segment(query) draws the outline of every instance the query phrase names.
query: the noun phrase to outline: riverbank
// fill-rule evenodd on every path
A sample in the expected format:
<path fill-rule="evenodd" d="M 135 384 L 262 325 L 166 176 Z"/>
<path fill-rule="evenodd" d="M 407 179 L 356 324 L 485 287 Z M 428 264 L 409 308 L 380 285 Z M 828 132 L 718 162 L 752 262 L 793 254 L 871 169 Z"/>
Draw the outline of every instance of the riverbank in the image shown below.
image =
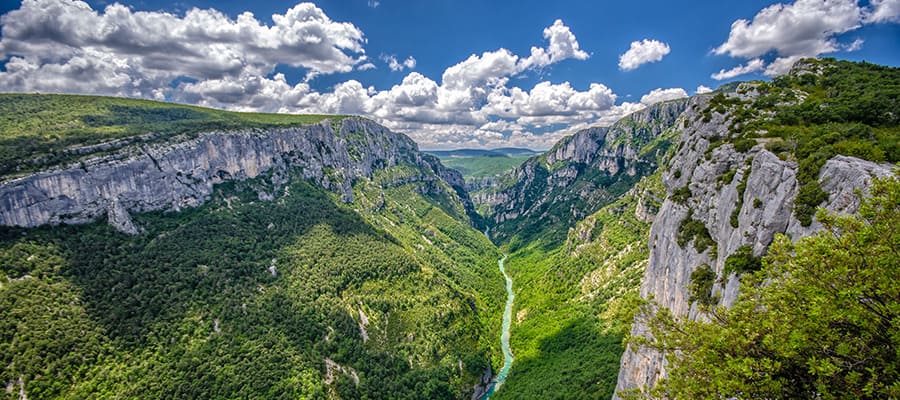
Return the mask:
<path fill-rule="evenodd" d="M 506 273 L 504 264 L 508 256 L 504 254 L 504 257 L 498 261 L 499 268 L 506 282 L 507 299 L 503 315 L 501 334 L 501 348 L 503 353 L 504 359 L 503 365 L 497 374 L 490 388 L 481 400 L 489 400 L 493 395 L 505 382 L 513 363 L 514 359 L 510 345 L 510 332 L 512 312 L 515 296 L 512 287 L 513 282 L 509 275 Z"/>

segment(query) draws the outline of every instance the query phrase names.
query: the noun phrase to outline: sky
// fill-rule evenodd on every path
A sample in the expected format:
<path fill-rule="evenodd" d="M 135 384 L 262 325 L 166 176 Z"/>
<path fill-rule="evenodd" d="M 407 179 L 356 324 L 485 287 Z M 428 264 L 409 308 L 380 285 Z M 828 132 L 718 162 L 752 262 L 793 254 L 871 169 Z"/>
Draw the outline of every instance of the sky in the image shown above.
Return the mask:
<path fill-rule="evenodd" d="M 792 63 L 803 57 L 831 57 L 900 66 L 900 0 L 800 0 L 782 3 L 767 1 L 642 1 L 326 0 L 314 2 L 167 0 L 74 1 L 70 0 L 0 0 L 0 92 L 81 93 L 145 98 L 240 111 L 347 114 L 366 116 L 411 137 L 424 149 L 519 147 L 546 149 L 561 138 L 589 126 L 608 125 L 623 116 L 654 103 L 709 91 L 724 83 L 737 80 L 767 79 L 788 72 Z"/>

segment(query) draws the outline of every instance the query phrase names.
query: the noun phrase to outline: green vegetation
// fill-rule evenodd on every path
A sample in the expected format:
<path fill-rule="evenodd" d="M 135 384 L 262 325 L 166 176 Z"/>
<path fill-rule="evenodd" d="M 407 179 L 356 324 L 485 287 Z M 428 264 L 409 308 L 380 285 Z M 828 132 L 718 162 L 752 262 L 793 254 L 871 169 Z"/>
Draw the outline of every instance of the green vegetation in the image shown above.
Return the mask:
<path fill-rule="evenodd" d="M 29 398 L 329 398 L 457 398 L 465 396 L 494 358 L 504 291 L 496 266 L 497 250 L 461 216 L 464 212 L 448 188 L 423 190 L 419 183 L 383 188 L 376 182 L 361 181 L 354 190 L 360 201 L 345 206 L 333 195 L 296 178 L 271 202 L 260 202 L 255 188 L 271 185 L 263 179 L 219 185 L 209 204 L 175 213 L 136 214 L 133 219 L 146 231 L 136 236 L 121 235 L 104 223 L 31 229 L 0 229 L 0 377 L 6 385 L 23 381 Z"/>
<path fill-rule="evenodd" d="M 670 145 L 680 131 L 672 127 L 657 135 L 652 134 L 656 122 L 650 124 L 624 120 L 611 129 L 620 129 L 612 145 L 627 145 L 638 151 L 641 160 L 613 175 L 594 165 L 558 161 L 549 166 L 545 156 L 530 159 L 521 166 L 530 179 L 527 187 L 521 182 L 507 182 L 507 188 L 526 193 L 524 207 L 529 212 L 492 228 L 496 239 L 510 253 L 506 266 L 515 283 L 516 292 L 515 315 L 511 332 L 511 346 L 516 359 L 507 381 L 497 395 L 496 399 L 608 399 L 615 388 L 624 335 L 629 331 L 638 302 L 638 291 L 649 256 L 646 240 L 651 224 L 644 216 L 656 214 L 666 193 L 658 167 L 671 154 Z M 577 177 L 565 185 L 548 185 L 548 177 L 557 171 Z"/>
<path fill-rule="evenodd" d="M 732 308 L 716 308 L 711 319 L 700 321 L 676 320 L 664 309 L 649 321 L 654 342 L 635 342 L 663 349 L 679 349 L 668 353 L 668 379 L 647 392 L 651 397 L 704 399 L 743 398 L 883 399 L 900 397 L 900 285 L 896 278 L 900 273 L 900 238 L 896 229 L 900 216 L 900 181 L 895 177 L 876 180 L 871 190 L 871 197 L 863 200 L 859 216 L 833 215 L 820 211 L 816 217 L 826 228 L 822 233 L 800 239 L 795 245 L 786 236 L 778 236 L 772 244 L 760 271 L 744 276 L 740 295 Z"/>
<path fill-rule="evenodd" d="M 678 245 L 682 248 L 693 241 L 693 246 L 698 253 L 704 252 L 712 245 L 715 249 L 716 244 L 713 240 L 708 230 L 703 222 L 693 219 L 693 210 L 689 210 L 689 212 L 681 222 L 679 226 L 677 240 Z"/>
<path fill-rule="evenodd" d="M 682 205 L 687 205 L 687 200 L 691 197 L 691 192 L 688 185 L 684 186 L 674 190 L 670 197 L 669 197 L 672 201 Z"/>
<path fill-rule="evenodd" d="M 507 266 L 515 282 L 516 296 L 511 343 L 516 359 L 507 382 L 497 394 L 496 399 L 609 399 L 614 391 L 621 354 L 624 350 L 622 339 L 629 330 L 637 304 L 638 290 L 649 255 L 646 243 L 650 223 L 638 219 L 635 214 L 640 195 L 646 205 L 665 195 L 659 172 L 642 180 L 635 191 L 604 207 L 570 229 L 565 244 L 549 250 L 538 241 L 509 255 Z"/>
<path fill-rule="evenodd" d="M 818 179 L 819 170 L 829 158 L 839 154 L 880 162 L 900 162 L 900 115 L 894 111 L 900 108 L 900 68 L 830 59 L 805 59 L 803 71 L 777 77 L 771 82 L 754 82 L 755 88 L 761 95 L 754 100 L 742 101 L 737 98 L 726 98 L 723 93 L 716 94 L 703 112 L 704 118 L 711 112 L 731 111 L 733 137 L 722 139 L 733 142 L 737 151 L 746 151 L 755 144 L 758 137 L 766 138 L 766 148 L 784 158 L 798 160 L 800 192 L 795 201 L 794 213 L 803 226 L 811 224 L 815 208 L 827 199 L 827 195 L 820 189 Z"/>
<path fill-rule="evenodd" d="M 761 258 L 754 255 L 752 247 L 748 245 L 742 245 L 735 252 L 727 257 L 723 270 L 723 276 L 727 277 L 732 274 L 742 274 L 757 271 L 762 268 Z"/>
<path fill-rule="evenodd" d="M 526 160 L 521 167 L 529 169 L 528 180 L 512 180 L 504 183 L 504 188 L 514 192 L 525 191 L 526 196 L 521 208 L 528 211 L 491 229 L 495 242 L 505 243 L 512 252 L 539 241 L 548 251 L 566 242 L 567 231 L 578 221 L 620 198 L 644 177 L 654 173 L 668 152 L 673 141 L 679 132 L 673 128 L 668 129 L 656 136 L 652 135 L 647 123 L 639 123 L 625 119 L 610 128 L 617 130 L 616 143 L 627 143 L 639 152 L 640 161 L 630 161 L 633 171 L 620 170 L 613 174 L 594 165 L 580 163 L 557 161 L 552 165 L 547 165 L 547 153 L 553 153 L 553 148 L 543 155 Z M 547 186 L 547 181 L 553 172 L 565 168 L 576 173 L 574 180 L 566 185 Z M 565 145 L 561 141 L 557 146 Z"/>
<path fill-rule="evenodd" d="M 143 141 L 167 141 L 179 135 L 193 135 L 204 132 L 296 126 L 315 123 L 327 118 L 343 118 L 339 116 L 247 113 L 229 112 L 199 107 L 143 100 L 107 97 L 71 95 L 0 94 L 0 178 L 11 174 L 27 172 L 77 159 L 78 154 L 65 150 L 148 134 L 156 135 Z"/>
<path fill-rule="evenodd" d="M 737 169 L 730 169 L 717 177 L 717 189 L 726 184 L 730 184 L 733 180 L 737 172 Z"/>
<path fill-rule="evenodd" d="M 713 296 L 712 289 L 717 277 L 715 273 L 708 264 L 703 264 L 693 271 L 690 276 L 690 284 L 687 286 L 690 293 L 690 301 L 695 301 L 704 306 L 715 304 L 718 300 L 717 296 Z"/>
<path fill-rule="evenodd" d="M 522 162 L 529 158 L 529 156 L 474 156 L 470 157 L 445 157 L 441 158 L 441 162 L 446 166 L 460 171 L 466 178 L 492 177 L 501 175 L 507 171 L 519 166 Z"/>
<path fill-rule="evenodd" d="M 566 241 L 567 230 L 578 218 L 573 216 L 573 210 L 587 214 L 614 201 L 630 189 L 640 179 L 640 175 L 630 176 L 623 174 L 612 176 L 605 172 L 601 172 L 581 166 L 587 170 L 585 174 L 581 175 L 570 185 L 553 187 L 545 197 L 550 200 L 539 205 L 531 210 L 531 214 L 539 217 L 541 223 L 530 218 L 518 218 L 508 221 L 493 230 L 498 239 L 509 237 L 509 248 L 514 251 L 526 246 L 531 243 L 539 242 L 548 249 L 562 245 Z M 577 195 L 583 190 L 603 188 L 590 197 Z M 546 183 L 545 172 L 541 171 L 539 175 L 543 181 L 536 186 L 544 187 Z M 535 196 L 545 190 L 536 188 Z"/>
<path fill-rule="evenodd" d="M 812 217 L 818 205 L 828 200 L 828 194 L 821 189 L 817 180 L 813 180 L 801 185 L 794 201 L 794 214 L 801 223 L 802 226 L 809 226 L 812 222 Z"/>
<path fill-rule="evenodd" d="M 742 138 L 744 139 L 739 139 L 734 142 L 735 151 L 739 152 L 744 153 L 748 151 L 757 144 L 756 140 L 749 138 Z"/>

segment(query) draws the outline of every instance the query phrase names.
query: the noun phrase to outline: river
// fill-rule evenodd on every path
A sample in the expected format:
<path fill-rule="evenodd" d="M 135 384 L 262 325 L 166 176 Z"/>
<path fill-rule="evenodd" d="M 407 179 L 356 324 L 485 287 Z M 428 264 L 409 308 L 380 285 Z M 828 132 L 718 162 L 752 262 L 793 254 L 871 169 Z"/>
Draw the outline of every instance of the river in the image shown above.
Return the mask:
<path fill-rule="evenodd" d="M 512 289 L 512 280 L 506 272 L 504 266 L 507 255 L 498 261 L 499 268 L 505 279 L 506 285 L 507 299 L 503 315 L 501 337 L 501 347 L 504 359 L 503 365 L 494 380 L 491 386 L 481 400 L 489 400 L 505 381 L 513 363 L 514 358 L 510 346 L 510 330 L 513 304 L 515 295 Z"/>

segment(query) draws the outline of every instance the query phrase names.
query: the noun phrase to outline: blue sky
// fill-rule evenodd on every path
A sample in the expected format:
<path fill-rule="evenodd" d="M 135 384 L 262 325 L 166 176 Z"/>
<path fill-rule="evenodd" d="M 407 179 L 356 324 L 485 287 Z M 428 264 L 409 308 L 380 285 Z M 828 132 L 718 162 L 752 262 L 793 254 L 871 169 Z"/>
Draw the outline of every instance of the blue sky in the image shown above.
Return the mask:
<path fill-rule="evenodd" d="M 615 2 L 581 1 L 407 1 L 385 0 L 319 1 L 314 3 L 221 1 L 105 1 L 31 0 L 1 3 L 0 91 L 88 93 L 150 98 L 244 111 L 349 113 L 367 116 L 414 138 L 424 148 L 523 146 L 542 149 L 580 128 L 607 123 L 653 102 L 690 95 L 732 80 L 765 79 L 786 71 L 794 60 L 807 56 L 826 56 L 900 66 L 900 1 L 800 0 L 783 4 L 769 1 Z"/>

